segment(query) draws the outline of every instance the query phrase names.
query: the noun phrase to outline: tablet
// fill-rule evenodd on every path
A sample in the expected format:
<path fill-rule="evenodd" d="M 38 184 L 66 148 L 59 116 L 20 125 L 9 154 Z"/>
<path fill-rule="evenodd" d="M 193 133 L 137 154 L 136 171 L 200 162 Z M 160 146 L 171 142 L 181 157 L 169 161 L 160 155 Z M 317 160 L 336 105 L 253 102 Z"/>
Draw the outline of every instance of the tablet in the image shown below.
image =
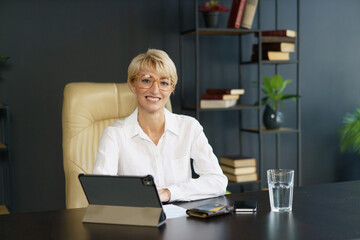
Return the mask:
<path fill-rule="evenodd" d="M 91 214 L 87 212 L 95 211 L 99 213 L 99 209 L 105 209 L 103 214 L 104 218 L 107 212 L 117 213 L 120 222 L 101 222 L 106 223 L 112 223 L 136 225 L 148 225 L 146 224 L 135 221 L 135 223 L 126 223 L 126 219 L 132 219 L 137 218 L 137 215 L 143 215 L 152 210 L 159 212 L 156 221 L 158 226 L 162 224 L 166 218 L 153 178 L 151 175 L 143 176 L 119 176 L 84 174 L 80 174 L 79 179 L 89 204 L 86 214 Z M 89 220 L 89 217 L 85 216 L 84 220 Z M 153 217 L 148 217 L 151 218 L 156 217 L 152 211 Z M 88 209 L 92 207 L 92 211 Z"/>

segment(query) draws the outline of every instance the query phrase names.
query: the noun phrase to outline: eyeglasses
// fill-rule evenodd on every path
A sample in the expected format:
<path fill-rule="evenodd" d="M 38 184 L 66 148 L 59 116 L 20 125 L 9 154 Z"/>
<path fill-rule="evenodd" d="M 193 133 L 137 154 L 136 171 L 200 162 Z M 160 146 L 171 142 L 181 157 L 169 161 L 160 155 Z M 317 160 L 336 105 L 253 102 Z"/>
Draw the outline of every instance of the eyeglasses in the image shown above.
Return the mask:
<path fill-rule="evenodd" d="M 139 88 L 148 89 L 152 88 L 155 82 L 157 82 L 159 90 L 164 91 L 169 91 L 172 89 L 171 80 L 171 79 L 165 77 L 161 78 L 156 78 L 151 75 L 147 74 L 142 74 L 138 75 L 135 76 L 137 76 L 138 84 Z"/>

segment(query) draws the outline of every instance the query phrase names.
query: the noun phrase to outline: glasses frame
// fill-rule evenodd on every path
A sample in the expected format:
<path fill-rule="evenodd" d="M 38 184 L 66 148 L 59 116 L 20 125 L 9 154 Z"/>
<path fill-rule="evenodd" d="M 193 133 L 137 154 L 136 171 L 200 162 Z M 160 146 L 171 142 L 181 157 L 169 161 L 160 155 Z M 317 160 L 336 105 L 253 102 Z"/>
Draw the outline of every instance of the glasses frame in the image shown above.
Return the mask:
<path fill-rule="evenodd" d="M 155 82 L 157 82 L 158 88 L 161 91 L 168 92 L 174 89 L 173 88 L 173 87 L 171 83 L 172 83 L 172 79 L 168 78 L 165 79 L 171 80 L 170 81 L 170 86 L 169 90 L 165 90 L 160 88 L 160 84 L 159 83 L 160 79 L 165 78 L 163 77 L 159 78 L 155 78 L 153 75 L 149 74 L 136 74 L 135 77 L 136 81 L 138 81 L 140 76 L 148 76 L 153 79 L 155 80 L 151 83 L 153 84 L 148 88 L 144 87 L 140 87 L 139 85 L 139 88 L 144 89 L 151 89 L 153 86 Z"/>

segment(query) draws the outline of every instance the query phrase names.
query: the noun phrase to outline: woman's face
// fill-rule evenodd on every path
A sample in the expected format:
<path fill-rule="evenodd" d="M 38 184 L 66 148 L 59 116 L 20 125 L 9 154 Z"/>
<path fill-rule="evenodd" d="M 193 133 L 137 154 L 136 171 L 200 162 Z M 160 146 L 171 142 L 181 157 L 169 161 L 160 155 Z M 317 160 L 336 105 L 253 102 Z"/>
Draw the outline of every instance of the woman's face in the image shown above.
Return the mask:
<path fill-rule="evenodd" d="M 162 111 L 164 107 L 167 102 L 169 97 L 173 90 L 171 86 L 171 81 L 165 77 L 157 74 L 156 72 L 147 70 L 142 70 L 137 75 L 134 82 L 130 86 L 137 98 L 139 109 L 139 111 L 144 111 L 149 113 L 153 113 L 157 112 L 161 110 Z"/>

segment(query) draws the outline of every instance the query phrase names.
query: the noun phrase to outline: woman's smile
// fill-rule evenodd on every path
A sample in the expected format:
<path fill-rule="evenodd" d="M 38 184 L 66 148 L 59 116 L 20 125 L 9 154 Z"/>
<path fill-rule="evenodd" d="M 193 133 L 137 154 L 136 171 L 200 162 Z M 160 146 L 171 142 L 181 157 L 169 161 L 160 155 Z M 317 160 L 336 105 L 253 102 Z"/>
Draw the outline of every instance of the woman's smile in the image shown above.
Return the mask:
<path fill-rule="evenodd" d="M 146 96 L 146 98 L 147 100 L 152 102 L 156 102 L 161 100 L 161 98 L 157 97 L 150 96 Z"/>

